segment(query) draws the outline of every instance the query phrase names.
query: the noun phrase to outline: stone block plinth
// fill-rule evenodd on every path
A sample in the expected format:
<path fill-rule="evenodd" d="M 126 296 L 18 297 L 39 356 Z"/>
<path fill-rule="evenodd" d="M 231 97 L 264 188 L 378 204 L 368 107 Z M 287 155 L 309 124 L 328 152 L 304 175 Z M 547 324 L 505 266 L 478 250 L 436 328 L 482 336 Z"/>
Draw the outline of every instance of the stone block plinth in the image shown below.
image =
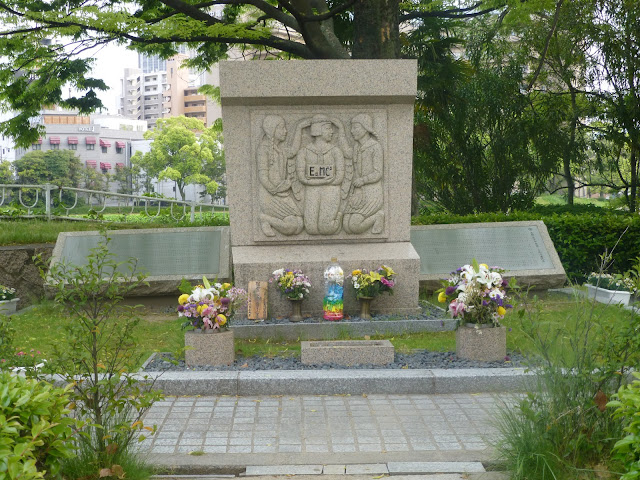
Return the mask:
<path fill-rule="evenodd" d="M 231 365 L 235 360 L 234 333 L 232 330 L 217 332 L 210 330 L 203 331 L 199 330 L 194 330 L 185 332 L 185 361 L 188 366 L 193 366 L 208 365 L 212 366 L 221 365 Z"/>
<path fill-rule="evenodd" d="M 346 341 L 305 341 L 301 342 L 301 362 L 304 364 L 327 364 L 354 365 L 358 364 L 365 365 L 384 365 L 393 363 L 394 359 L 394 348 L 389 340 L 350 340 Z"/>
<path fill-rule="evenodd" d="M 500 327 L 476 328 L 471 326 L 460 326 L 456 331 L 456 355 L 461 358 L 478 361 L 504 361 L 506 356 L 506 327 Z"/>
<path fill-rule="evenodd" d="M 233 248 L 233 256 L 235 276 L 235 285 L 245 288 L 251 280 L 268 281 L 274 270 L 281 268 L 300 269 L 309 277 L 311 284 L 310 293 L 302 305 L 303 315 L 321 316 L 324 291 L 324 280 L 323 273 L 332 257 L 336 257 L 347 277 L 353 269 L 360 268 L 374 270 L 384 264 L 396 271 L 394 295 L 385 294 L 376 297 L 371 307 L 372 313 L 395 313 L 405 315 L 414 315 L 419 313 L 418 297 L 420 260 L 410 242 L 394 243 L 304 245 L 254 246 L 238 246 Z M 269 316 L 289 316 L 291 309 L 289 301 L 280 295 L 276 285 L 271 283 L 268 290 Z M 359 305 L 349 279 L 345 277 L 344 290 L 344 312 L 348 315 L 355 316 L 359 315 Z"/>

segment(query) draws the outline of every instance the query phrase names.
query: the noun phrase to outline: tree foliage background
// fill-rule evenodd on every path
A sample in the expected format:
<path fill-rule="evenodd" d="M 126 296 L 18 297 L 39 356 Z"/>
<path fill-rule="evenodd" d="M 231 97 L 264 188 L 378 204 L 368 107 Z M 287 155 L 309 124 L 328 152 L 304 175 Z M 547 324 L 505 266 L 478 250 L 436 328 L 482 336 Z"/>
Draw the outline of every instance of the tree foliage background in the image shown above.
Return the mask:
<path fill-rule="evenodd" d="M 629 210 L 637 210 L 640 139 L 640 21 L 640 2 L 630 0 L 215 0 L 199 3 L 182 0 L 49 0 L 38 2 L 11 0 L 0 3 L 0 103 L 19 114 L 0 125 L 0 132 L 15 137 L 25 146 L 37 138 L 39 129 L 29 121 L 46 102 L 87 112 L 100 106 L 96 92 L 106 87 L 102 81 L 91 76 L 92 52 L 109 42 L 120 43 L 139 51 L 168 58 L 184 43 L 197 52 L 188 65 L 203 70 L 224 57 L 231 48 L 239 49 L 251 58 L 304 59 L 417 58 L 420 72 L 415 135 L 414 212 L 422 208 L 437 208 L 460 213 L 527 208 L 544 189 L 565 191 L 568 203 L 573 203 L 574 185 L 622 192 Z M 215 179 L 214 173 L 185 171 L 163 169 L 165 178 L 185 178 L 203 174 Z M 67 99 L 63 94 L 71 85 L 78 94 Z M 218 168 L 207 162 L 204 168 Z"/>

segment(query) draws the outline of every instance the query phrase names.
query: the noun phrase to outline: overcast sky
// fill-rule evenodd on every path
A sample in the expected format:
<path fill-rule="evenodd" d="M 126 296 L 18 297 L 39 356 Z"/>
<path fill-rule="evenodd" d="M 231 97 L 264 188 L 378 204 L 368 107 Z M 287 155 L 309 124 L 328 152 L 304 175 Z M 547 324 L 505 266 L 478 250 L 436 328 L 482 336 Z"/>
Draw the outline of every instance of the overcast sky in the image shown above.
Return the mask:
<path fill-rule="evenodd" d="M 96 78 L 102 78 L 110 88 L 107 92 L 99 92 L 99 97 L 110 114 L 118 114 L 117 102 L 117 98 L 120 94 L 120 81 L 123 76 L 124 69 L 128 67 L 136 68 L 138 64 L 137 56 L 137 52 L 129 50 L 122 46 L 112 45 L 108 45 L 93 53 L 93 55 L 96 60 L 92 74 Z"/>

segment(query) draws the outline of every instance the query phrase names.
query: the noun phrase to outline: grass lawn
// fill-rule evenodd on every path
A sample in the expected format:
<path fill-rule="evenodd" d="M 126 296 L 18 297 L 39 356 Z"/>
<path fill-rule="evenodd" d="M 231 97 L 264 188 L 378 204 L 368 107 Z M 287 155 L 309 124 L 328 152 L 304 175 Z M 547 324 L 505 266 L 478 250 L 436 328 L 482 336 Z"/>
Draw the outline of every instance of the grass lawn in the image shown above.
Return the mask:
<path fill-rule="evenodd" d="M 555 344 L 556 354 L 561 355 L 565 353 L 563 345 L 571 341 L 571 327 L 577 323 L 579 313 L 586 315 L 592 312 L 597 328 L 602 325 L 614 326 L 628 321 L 630 313 L 617 307 L 580 301 L 564 295 L 556 294 L 539 299 L 534 325 L 530 324 L 528 316 L 519 314 L 520 307 L 509 313 L 503 323 L 509 330 L 507 337 L 507 349 L 525 354 L 531 353 L 532 342 L 529 336 L 533 325 L 537 333 L 561 340 Z M 40 351 L 45 358 L 52 353 L 54 342 L 65 342 L 66 327 L 72 320 L 65 316 L 61 309 L 51 302 L 43 302 L 30 310 L 11 318 L 11 323 L 16 331 L 15 346 L 25 352 Z M 141 309 L 142 320 L 135 334 L 135 344 L 145 360 L 153 352 L 177 352 L 185 343 L 180 319 L 169 314 L 159 314 Z M 371 339 L 389 339 L 399 352 L 408 353 L 414 350 L 455 351 L 455 332 L 436 332 L 432 333 L 419 333 L 389 336 L 372 336 Z M 268 357 L 300 355 L 300 341 L 250 339 L 236 339 L 236 353 L 245 356 L 260 355 Z"/>

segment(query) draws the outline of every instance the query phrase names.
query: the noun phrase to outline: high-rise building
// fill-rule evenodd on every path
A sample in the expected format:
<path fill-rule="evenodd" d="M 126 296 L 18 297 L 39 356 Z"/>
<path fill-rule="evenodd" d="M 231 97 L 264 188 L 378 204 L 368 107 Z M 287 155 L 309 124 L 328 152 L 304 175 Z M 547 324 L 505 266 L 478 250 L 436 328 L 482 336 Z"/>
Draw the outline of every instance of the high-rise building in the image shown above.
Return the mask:
<path fill-rule="evenodd" d="M 211 71 L 196 75 L 181 65 L 184 60 L 190 57 L 186 54 L 178 54 L 164 62 L 158 57 L 145 57 L 140 54 L 139 61 L 140 68 L 126 68 L 121 83 L 121 95 L 118 113 L 129 118 L 147 121 L 149 128 L 153 128 L 158 118 L 182 115 L 198 118 L 208 126 L 221 116 L 221 108 L 213 102 L 197 92 L 198 87 L 205 83 L 218 84 L 217 66 Z M 156 70 L 163 66 L 166 70 Z"/>

